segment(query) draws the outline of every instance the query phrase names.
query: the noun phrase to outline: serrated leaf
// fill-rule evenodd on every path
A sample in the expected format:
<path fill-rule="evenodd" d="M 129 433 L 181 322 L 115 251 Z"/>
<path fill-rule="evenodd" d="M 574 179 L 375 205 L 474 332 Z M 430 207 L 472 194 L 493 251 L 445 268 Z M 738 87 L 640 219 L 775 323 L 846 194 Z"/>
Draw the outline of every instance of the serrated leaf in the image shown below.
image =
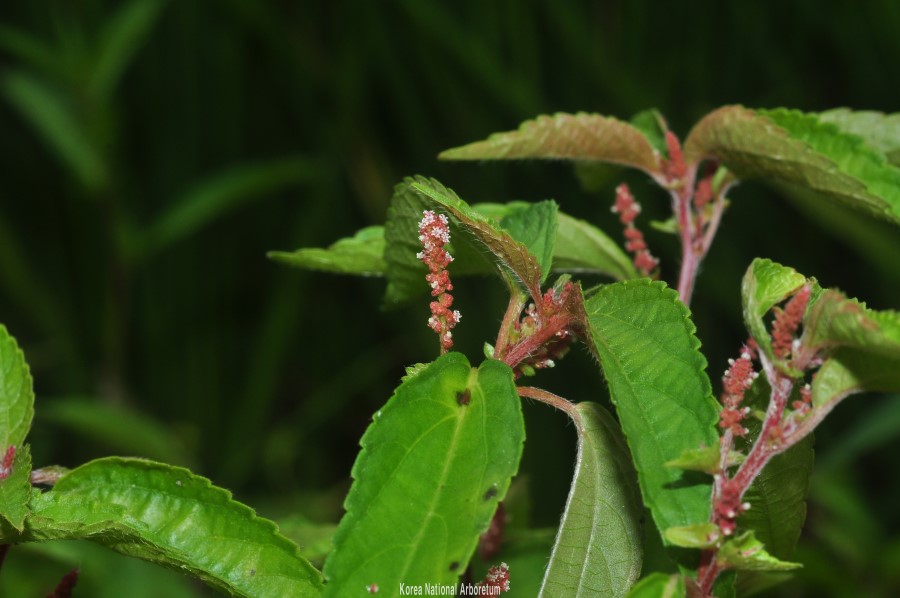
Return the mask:
<path fill-rule="evenodd" d="M 707 158 L 716 158 L 741 178 L 760 178 L 810 189 L 841 203 L 900 224 L 900 170 L 888 163 L 884 156 L 867 145 L 860 137 L 844 134 L 834 125 L 820 121 L 815 115 L 781 109 L 754 111 L 741 106 L 725 106 L 704 117 L 692 130 L 685 143 L 685 160 L 691 164 Z"/>
<path fill-rule="evenodd" d="M 374 583 L 389 592 L 395 592 L 401 582 L 411 585 L 423 583 L 452 584 L 465 569 L 481 533 L 486 530 L 517 469 L 524 439 L 524 424 L 511 370 L 504 363 L 489 360 L 474 370 L 462 354 L 450 352 L 402 383 L 385 407 L 380 410 L 361 441 L 362 449 L 352 470 L 355 481 L 345 502 L 346 512 L 333 539 L 334 550 L 325 563 L 326 595 L 345 596 Z"/>
<path fill-rule="evenodd" d="M 233 500 L 229 492 L 184 469 L 139 459 L 105 458 L 88 463 L 64 475 L 49 492 L 35 494 L 30 504 L 32 514 L 27 518 L 24 535 L 6 541 L 40 541 L 54 539 L 90 539 L 121 553 L 189 573 L 231 596 L 249 597 L 318 596 L 322 590 L 322 576 L 299 553 L 299 548 L 278 532 L 274 523 L 259 517 L 248 507 Z"/>
<path fill-rule="evenodd" d="M 757 258 L 751 264 L 744 276 L 742 283 L 742 300 L 745 325 L 753 338 L 765 353 L 772 359 L 772 343 L 764 319 L 769 310 L 806 284 L 806 278 L 794 270 L 776 263 L 770 260 Z"/>
<path fill-rule="evenodd" d="M 17 448 L 11 472 L 6 478 L 0 481 L 0 517 L 17 531 L 21 532 L 24 528 L 24 521 L 29 512 L 28 503 L 31 496 L 31 486 L 30 477 L 32 464 L 29 445 L 25 444 Z"/>
<path fill-rule="evenodd" d="M 585 113 L 569 114 L 559 113 L 551 116 L 544 115 L 523 123 L 518 130 L 490 135 L 488 139 L 444 151 L 439 155 L 440 159 L 453 160 L 525 159 L 536 158 L 610 162 L 638 168 L 652 175 L 660 171 L 659 156 L 645 136 L 633 126 L 611 117 Z"/>
<path fill-rule="evenodd" d="M 750 531 L 728 540 L 720 547 L 717 553 L 717 560 L 721 568 L 756 571 L 786 571 L 801 568 L 801 564 L 788 562 L 777 559 L 766 551 L 762 543 L 754 537 L 754 533 Z"/>
<path fill-rule="evenodd" d="M 831 123 L 844 133 L 856 135 L 864 139 L 867 144 L 886 156 L 891 163 L 895 165 L 900 164 L 900 113 L 889 114 L 873 111 L 853 111 L 846 108 L 838 108 L 818 113 L 818 117 L 821 122 Z"/>
<path fill-rule="evenodd" d="M 370 226 L 360 230 L 352 237 L 340 239 L 326 249 L 318 248 L 302 248 L 292 252 L 280 252 L 276 251 L 268 253 L 268 257 L 276 261 L 292 266 L 306 269 L 343 274 L 351 274 L 367 276 L 384 276 L 386 265 L 383 255 L 385 246 L 383 226 Z"/>
<path fill-rule="evenodd" d="M 667 462 L 677 459 L 686 449 L 718 445 L 717 429 L 718 407 L 712 396 L 704 358 L 699 351 L 699 344 L 687 309 L 678 299 L 677 293 L 660 283 L 647 280 L 634 280 L 603 286 L 585 302 L 594 351 L 600 362 L 636 467 L 644 500 L 660 530 L 709 520 L 711 481 L 708 476 L 683 472 L 664 466 Z"/>
<path fill-rule="evenodd" d="M 719 538 L 720 534 L 718 526 L 712 523 L 699 523 L 685 526 L 678 526 L 669 528 L 664 531 L 664 537 L 671 545 L 686 548 L 704 549 L 714 546 Z"/>
<path fill-rule="evenodd" d="M 709 446 L 700 448 L 688 449 L 683 452 L 679 457 L 666 463 L 665 466 L 685 470 L 694 471 L 698 471 L 711 474 L 718 473 L 720 466 L 720 449 L 716 446 Z M 726 466 L 730 467 L 738 465 L 744 461 L 745 455 L 737 451 L 730 451 L 728 457 Z"/>
<path fill-rule="evenodd" d="M 680 575 L 669 575 L 657 572 L 649 575 L 636 584 L 627 595 L 627 598 L 686 598 L 686 590 L 683 577 Z"/>
<path fill-rule="evenodd" d="M 540 596 L 624 596 L 640 574 L 643 553 L 641 528 L 642 506 L 634 472 L 623 436 L 617 424 L 607 411 L 595 403 L 583 402 L 574 405 L 572 412 L 578 434 L 578 447 L 575 472 L 563 516 L 540 592 Z"/>
<path fill-rule="evenodd" d="M 32 377 L 24 356 L 17 343 L 4 326 L 0 324 L 0 453 L 4 453 L 10 445 L 20 448 L 30 430 L 34 412 L 34 397 Z"/>
<path fill-rule="evenodd" d="M 814 461 L 814 439 L 811 433 L 782 454 L 774 456 L 755 479 L 745 494 L 743 500 L 750 504 L 750 509 L 741 516 L 739 524 L 742 529 L 752 530 L 773 556 L 783 559 L 792 558 L 806 518 L 807 508 L 806 503 Z M 753 409 L 765 411 L 768 406 L 771 388 L 764 376 L 759 376 L 746 392 L 743 404 Z M 759 434 L 762 426 L 760 421 L 749 418 L 746 422 L 749 432 L 748 436 L 741 441 L 747 452 Z M 796 388 L 789 402 L 800 398 Z"/>

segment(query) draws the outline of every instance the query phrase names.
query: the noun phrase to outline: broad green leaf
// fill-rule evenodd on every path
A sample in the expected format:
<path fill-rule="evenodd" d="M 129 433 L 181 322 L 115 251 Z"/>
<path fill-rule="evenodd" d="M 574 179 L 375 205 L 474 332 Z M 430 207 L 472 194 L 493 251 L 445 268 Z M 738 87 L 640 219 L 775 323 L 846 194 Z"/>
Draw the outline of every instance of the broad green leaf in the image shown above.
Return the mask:
<path fill-rule="evenodd" d="M 719 447 L 714 446 L 699 448 L 687 449 L 677 458 L 666 463 L 666 466 L 684 470 L 697 471 L 712 474 L 719 472 L 721 455 Z M 726 467 L 730 467 L 744 462 L 745 457 L 744 453 L 731 450 L 728 455 Z"/>
<path fill-rule="evenodd" d="M 718 540 L 720 535 L 718 526 L 712 523 L 698 523 L 693 525 L 672 527 L 665 530 L 664 537 L 671 545 L 686 548 L 704 549 L 714 546 Z"/>
<path fill-rule="evenodd" d="M 785 452 L 773 457 L 756 478 L 744 496 L 744 501 L 750 503 L 750 509 L 741 516 L 739 523 L 741 529 L 751 529 L 774 557 L 785 559 L 792 558 L 806 518 L 807 508 L 806 503 L 814 461 L 814 437 L 810 434 Z M 771 388 L 764 376 L 759 376 L 745 394 L 744 404 L 753 410 L 765 412 L 769 403 Z M 749 433 L 740 445 L 747 452 L 758 437 L 762 426 L 760 421 L 754 418 L 747 418 L 746 423 Z M 789 403 L 800 398 L 797 388 Z"/>
<path fill-rule="evenodd" d="M 383 409 L 376 413 L 361 442 L 362 449 L 353 468 L 354 483 L 345 502 L 346 512 L 333 539 L 334 549 L 325 563 L 326 595 L 341 596 L 351 595 L 374 583 L 388 595 L 395 595 L 401 582 L 411 585 L 424 583 L 453 584 L 465 569 L 481 533 L 486 530 L 517 469 L 524 439 L 524 424 L 511 370 L 503 363 L 489 360 L 474 370 L 462 354 L 449 353 L 405 379 Z"/>
<path fill-rule="evenodd" d="M 711 481 L 706 475 L 680 471 L 664 466 L 682 455 L 686 449 L 718 445 L 717 429 L 718 407 L 711 394 L 711 386 L 705 371 L 706 367 L 688 310 L 678 299 L 677 293 L 660 283 L 644 279 L 617 283 L 602 287 L 585 302 L 594 351 L 600 362 L 636 467 L 644 500 L 660 530 L 709 521 Z"/>
<path fill-rule="evenodd" d="M 604 274 L 618 280 L 638 278 L 638 274 L 630 258 L 623 251 L 618 244 L 598 228 L 582 220 L 560 213 L 558 233 L 554 258 L 554 269 L 575 272 Z"/>
<path fill-rule="evenodd" d="M 760 178 L 810 189 L 841 203 L 900 224 L 900 169 L 888 163 L 884 155 L 867 145 L 862 138 L 842 133 L 835 125 L 820 121 L 815 115 L 781 109 L 755 111 L 739 106 L 727 106 L 710 113 L 696 125 L 685 142 L 685 159 L 690 164 L 709 158 L 717 159 L 741 178 Z"/>
<path fill-rule="evenodd" d="M 106 24 L 101 34 L 100 44 L 89 85 L 96 97 L 107 100 L 135 54 L 148 37 L 167 3 L 167 0 L 132 0 L 119 8 Z"/>
<path fill-rule="evenodd" d="M 611 117 L 585 113 L 569 114 L 559 113 L 551 116 L 544 115 L 523 123 L 518 130 L 490 135 L 488 139 L 444 151 L 439 155 L 440 159 L 455 160 L 524 159 L 536 158 L 610 162 L 638 168 L 650 174 L 658 173 L 660 169 L 659 155 L 645 136 L 634 126 Z"/>
<path fill-rule="evenodd" d="M 887 357 L 900 358 L 900 312 L 870 310 L 854 299 L 848 299 L 840 292 L 830 289 L 823 292 L 811 306 L 804 322 L 803 344 L 808 347 L 823 350 L 845 347 L 880 354 Z"/>
<path fill-rule="evenodd" d="M 717 561 L 721 567 L 731 569 L 757 571 L 786 571 L 801 568 L 801 564 L 782 561 L 768 553 L 761 542 L 755 538 L 754 533 L 750 531 L 724 542 L 717 553 Z"/>
<path fill-rule="evenodd" d="M 820 121 L 833 124 L 844 133 L 855 135 L 863 138 L 867 144 L 886 156 L 891 163 L 895 165 L 900 164 L 900 113 L 887 115 L 883 113 L 874 111 L 854 111 L 844 108 L 839 108 L 822 112 L 817 115 Z"/>
<path fill-rule="evenodd" d="M 541 274 L 541 282 L 545 281 L 552 268 L 558 225 L 558 206 L 553 200 L 548 200 L 529 204 L 523 209 L 517 210 L 502 219 L 500 225 L 511 235 L 513 239 L 525 245 L 530 253 L 536 258 Z"/>
<path fill-rule="evenodd" d="M 35 494 L 30 505 L 31 511 L 23 536 L 3 538 L 7 541 L 40 541 L 54 539 L 90 539 L 119 552 L 192 574 L 213 587 L 231 596 L 248 597 L 318 596 L 322 590 L 322 576 L 300 555 L 298 547 L 280 534 L 272 522 L 258 517 L 251 509 L 233 500 L 229 492 L 211 485 L 210 481 L 184 469 L 139 459 L 107 458 L 88 463 L 63 476 L 50 491 Z"/>
<path fill-rule="evenodd" d="M 368 276 L 383 276 L 387 266 L 383 257 L 385 245 L 383 226 L 370 226 L 360 230 L 352 237 L 339 240 L 326 249 L 316 248 L 302 248 L 292 252 L 270 252 L 268 256 L 276 261 L 301 268 L 343 274 L 352 274 Z"/>
<path fill-rule="evenodd" d="M 626 598 L 686 598 L 686 590 L 683 577 L 680 575 L 670 575 L 658 573 L 652 573 L 637 583 L 628 594 Z"/>
<path fill-rule="evenodd" d="M 12 470 L 7 478 L 0 480 L 0 517 L 20 533 L 24 528 L 24 522 L 28 512 L 28 503 L 31 496 L 31 484 L 30 480 L 31 468 L 30 446 L 26 444 L 17 448 Z"/>
<path fill-rule="evenodd" d="M 277 523 L 281 533 L 294 542 L 300 547 L 301 555 L 312 563 L 321 565 L 333 548 L 332 538 L 337 528 L 337 524 L 329 523 L 316 523 L 297 513 L 285 519 L 279 519 Z"/>
<path fill-rule="evenodd" d="M 839 349 L 823 364 L 812 381 L 812 401 L 815 408 L 830 410 L 846 397 L 857 393 L 871 391 L 894 392 L 900 391 L 900 357 L 891 357 L 853 349 Z"/>
<path fill-rule="evenodd" d="M 667 156 L 668 150 L 665 138 L 667 127 L 665 119 L 659 111 L 655 109 L 647 109 L 633 115 L 629 122 L 645 136 L 652 146 L 655 149 L 663 156 Z"/>
<path fill-rule="evenodd" d="M 576 404 L 571 412 L 578 434 L 578 448 L 575 471 L 566 506 L 541 589 L 540 596 L 624 596 L 640 574 L 642 559 L 641 519 L 643 510 L 633 468 L 624 438 L 616 422 L 607 411 L 595 403 L 584 402 Z"/>
<path fill-rule="evenodd" d="M 10 445 L 14 445 L 17 449 L 21 447 L 30 429 L 34 413 L 34 395 L 32 378 L 24 356 L 17 343 L 4 326 L 0 324 L 0 457 Z"/>
<path fill-rule="evenodd" d="M 806 278 L 794 270 L 766 259 L 756 258 L 751 264 L 744 276 L 742 284 L 743 311 L 745 324 L 752 337 L 767 355 L 772 358 L 772 343 L 764 318 L 770 309 L 799 289 L 806 283 Z"/>
<path fill-rule="evenodd" d="M 148 228 L 144 234 L 142 250 L 151 253 L 162 249 L 193 234 L 217 218 L 259 198 L 312 179 L 319 170 L 314 160 L 304 156 L 293 156 L 265 162 L 231 167 L 200 182 L 175 201 L 174 205 Z"/>
<path fill-rule="evenodd" d="M 71 104 L 60 92 L 43 81 L 24 72 L 8 71 L 2 79 L 2 89 L 8 100 L 32 125 L 69 171 L 87 190 L 96 191 L 108 185 L 109 173 L 104 158 L 94 144 Z"/>
<path fill-rule="evenodd" d="M 162 424 L 145 413 L 122 405 L 109 404 L 97 398 L 71 396 L 43 400 L 37 417 L 38 422 L 48 423 L 67 430 L 83 438 L 93 440 L 120 454 L 147 458 L 180 465 L 190 465 L 191 459 L 182 441 Z"/>

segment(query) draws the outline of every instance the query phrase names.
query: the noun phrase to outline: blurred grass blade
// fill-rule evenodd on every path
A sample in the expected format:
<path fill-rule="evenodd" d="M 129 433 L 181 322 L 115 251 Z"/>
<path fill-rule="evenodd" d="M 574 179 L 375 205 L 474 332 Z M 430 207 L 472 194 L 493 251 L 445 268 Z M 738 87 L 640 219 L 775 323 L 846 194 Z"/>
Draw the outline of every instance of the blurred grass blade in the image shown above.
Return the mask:
<path fill-rule="evenodd" d="M 154 459 L 180 465 L 192 465 L 192 460 L 186 449 L 176 437 L 161 424 L 148 415 L 124 406 L 107 404 L 96 399 L 73 396 L 44 400 L 38 413 L 38 420 L 68 430 L 85 439 L 90 439 L 119 454 Z"/>
<path fill-rule="evenodd" d="M 74 177 L 78 179 L 87 189 L 94 191 L 105 187 L 108 181 L 108 170 L 103 158 L 93 145 L 88 134 L 75 114 L 71 105 L 55 90 L 34 76 L 21 71 L 9 71 L 3 76 L 2 89 L 8 100 L 37 131 L 47 144 L 57 153 L 58 157 Z"/>
<path fill-rule="evenodd" d="M 4 49 L 32 67 L 43 71 L 49 74 L 58 74 L 63 72 L 61 61 L 57 53 L 40 40 L 26 32 L 7 26 L 0 26 L 0 48 Z"/>
<path fill-rule="evenodd" d="M 160 250 L 196 232 L 220 216 L 258 198 L 302 182 L 310 181 L 317 175 L 318 165 L 311 159 L 304 156 L 292 156 L 256 164 L 232 167 L 199 183 L 187 192 L 147 230 L 142 249 L 148 254 Z"/>
<path fill-rule="evenodd" d="M 89 85 L 94 97 L 105 99 L 112 93 L 131 60 L 148 37 L 168 0 L 131 0 L 117 11 L 107 22 L 101 34 L 100 45 Z"/>

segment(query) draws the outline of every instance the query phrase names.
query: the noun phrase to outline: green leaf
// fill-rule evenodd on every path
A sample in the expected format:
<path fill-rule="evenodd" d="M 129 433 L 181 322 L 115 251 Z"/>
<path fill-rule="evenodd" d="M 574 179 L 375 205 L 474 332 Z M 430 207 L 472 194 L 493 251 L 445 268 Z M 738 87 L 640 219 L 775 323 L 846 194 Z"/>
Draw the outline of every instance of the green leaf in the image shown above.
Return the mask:
<path fill-rule="evenodd" d="M 668 467 L 692 471 L 698 471 L 711 474 L 719 472 L 720 458 L 720 451 L 718 446 L 710 446 L 708 447 L 687 449 L 677 458 L 664 464 Z M 738 465 L 744 461 L 745 457 L 743 453 L 736 451 L 730 451 L 727 460 L 727 467 Z"/>
<path fill-rule="evenodd" d="M 806 518 L 807 508 L 806 503 L 814 461 L 814 439 L 811 433 L 786 451 L 773 457 L 756 478 L 744 496 L 744 501 L 750 503 L 750 509 L 742 515 L 739 524 L 742 529 L 752 530 L 773 556 L 783 559 L 792 558 Z M 764 376 L 759 376 L 746 392 L 743 404 L 754 410 L 765 411 L 769 403 L 771 388 Z M 759 435 L 762 425 L 758 419 L 749 418 L 745 421 L 750 432 L 741 445 L 748 451 Z M 789 402 L 800 399 L 797 388 Z"/>
<path fill-rule="evenodd" d="M 718 445 L 717 429 L 718 407 L 711 394 L 710 382 L 705 372 L 706 361 L 699 351 L 699 344 L 687 309 L 678 299 L 677 293 L 660 283 L 642 279 L 603 286 L 585 302 L 594 351 L 601 365 L 636 467 L 644 500 L 660 530 L 709 520 L 711 483 L 707 476 L 682 472 L 664 465 L 682 455 L 686 449 Z"/>
<path fill-rule="evenodd" d="M 682 526 L 672 527 L 665 530 L 664 535 L 665 539 L 672 545 L 685 548 L 705 549 L 716 545 L 720 535 L 718 526 L 712 523 L 699 523 L 686 526 Z"/>
<path fill-rule="evenodd" d="M 727 541 L 721 546 L 717 554 L 717 561 L 722 568 L 756 571 L 786 571 L 801 568 L 801 564 L 782 561 L 768 553 L 761 542 L 755 538 L 754 533 L 750 531 Z"/>
<path fill-rule="evenodd" d="M 31 496 L 31 484 L 30 480 L 31 468 L 31 458 L 29 445 L 25 444 L 17 448 L 11 472 L 6 478 L 0 481 L 0 517 L 20 533 L 24 528 L 25 519 L 29 512 L 28 503 Z"/>
<path fill-rule="evenodd" d="M 637 113 L 629 120 L 630 124 L 640 131 L 647 139 L 655 150 L 664 156 L 668 156 L 668 149 L 665 138 L 667 127 L 666 121 L 660 112 L 656 109 L 648 109 Z"/>
<path fill-rule="evenodd" d="M 418 225 L 424 210 L 436 210 L 451 216 L 451 240 L 455 262 L 461 263 L 455 270 L 452 264 L 449 272 L 456 275 L 462 266 L 470 271 L 482 272 L 490 262 L 506 281 L 511 284 L 510 276 L 519 281 L 533 295 L 540 296 L 540 282 L 544 274 L 538 261 L 525 245 L 517 241 L 497 223 L 479 213 L 448 189 L 435 180 L 422 177 L 406 179 L 396 186 L 388 212 L 388 220 L 385 227 L 385 259 L 387 266 L 388 287 L 385 300 L 389 304 L 396 304 L 420 293 L 427 288 L 424 277 L 426 273 L 425 267 L 415 256 L 422 249 L 418 240 Z M 493 255 L 495 259 L 492 263 L 483 256 L 483 248 Z"/>
<path fill-rule="evenodd" d="M 686 598 L 686 590 L 683 577 L 680 575 L 669 575 L 657 572 L 649 575 L 636 584 L 631 590 L 626 598 Z"/>
<path fill-rule="evenodd" d="M 634 471 L 624 438 L 616 422 L 607 411 L 595 403 L 583 402 L 575 405 L 571 412 L 578 434 L 578 449 L 575 472 L 566 506 L 541 589 L 541 596 L 624 596 L 640 574 L 642 559 L 641 519 L 643 511 Z"/>
<path fill-rule="evenodd" d="M 884 356 L 873 353 L 851 349 L 839 349 L 823 364 L 812 381 L 812 405 L 817 409 L 831 410 L 843 399 L 853 394 L 869 391 L 895 392 L 900 391 L 900 358 Z"/>
<path fill-rule="evenodd" d="M 804 321 L 804 331 L 802 342 L 806 347 L 820 351 L 843 347 L 857 349 L 880 354 L 889 357 L 900 358 L 900 312 L 870 310 L 854 299 L 848 299 L 840 292 L 829 289 L 821 293 L 812 304 Z"/>
<path fill-rule="evenodd" d="M 745 325 L 753 338 L 770 359 L 773 359 L 771 339 L 765 323 L 764 318 L 771 308 L 791 295 L 806 283 L 806 278 L 794 270 L 766 259 L 757 258 L 753 261 L 745 274 L 742 284 L 742 297 Z"/>
<path fill-rule="evenodd" d="M 17 343 L 4 326 L 0 324 L 0 453 L 4 453 L 9 445 L 14 445 L 17 449 L 21 447 L 30 429 L 34 413 L 34 395 L 32 378 L 24 356 Z"/>
<path fill-rule="evenodd" d="M 385 245 L 383 226 L 370 226 L 360 230 L 352 237 L 339 240 L 326 249 L 316 248 L 304 248 L 291 252 L 270 252 L 267 256 L 277 261 L 292 266 L 306 269 L 343 274 L 351 274 L 367 276 L 383 276 L 387 266 L 383 257 Z"/>
<path fill-rule="evenodd" d="M 545 280 L 551 269 L 557 237 L 558 217 L 558 206 L 554 201 L 548 200 L 535 203 L 530 203 L 524 208 L 505 216 L 499 224 L 511 235 L 513 239 L 525 245 L 530 253 L 536 258 L 541 272 L 541 283 Z"/>
<path fill-rule="evenodd" d="M 560 213 L 558 217 L 559 224 L 554 261 L 554 269 L 575 272 L 603 274 L 617 280 L 638 278 L 638 274 L 629 256 L 623 252 L 619 245 L 598 228 L 582 220 Z"/>
<path fill-rule="evenodd" d="M 249 597 L 316 596 L 322 591 L 322 575 L 300 556 L 298 547 L 280 534 L 272 522 L 258 517 L 251 509 L 233 500 L 229 492 L 211 485 L 210 481 L 184 469 L 139 459 L 107 458 L 88 463 L 63 476 L 51 491 L 35 494 L 30 505 L 33 514 L 27 519 L 25 533 L 20 537 L 4 538 L 5 541 L 40 541 L 54 539 L 90 539 L 121 553 L 189 573 L 231 596 Z"/>
<path fill-rule="evenodd" d="M 886 157 L 868 145 L 859 137 L 842 133 L 835 125 L 820 121 L 815 115 L 781 109 L 755 111 L 739 106 L 727 106 L 710 113 L 696 125 L 685 142 L 685 159 L 690 164 L 710 157 L 719 160 L 741 178 L 757 177 L 810 189 L 841 203 L 895 223 L 900 223 L 900 169 L 888 163 Z"/>
<path fill-rule="evenodd" d="M 843 133 L 860 136 L 870 146 L 887 157 L 890 162 L 895 165 L 900 165 L 900 113 L 887 115 L 883 113 L 874 111 L 854 111 L 844 108 L 838 108 L 823 112 L 817 114 L 820 121 L 833 124 Z"/>
<path fill-rule="evenodd" d="M 9 70 L 2 79 L 2 89 L 8 100 L 37 131 L 75 178 L 87 189 L 95 192 L 108 184 L 109 174 L 103 157 L 94 144 L 71 104 L 59 91 L 41 80 L 23 72 Z"/>
<path fill-rule="evenodd" d="M 190 465 L 191 459 L 182 441 L 162 424 L 145 413 L 122 405 L 109 404 L 97 398 L 71 396 L 44 400 L 37 418 L 39 423 L 45 422 L 73 432 L 82 438 L 91 439 L 119 453 L 183 465 Z"/>
<path fill-rule="evenodd" d="M 225 171 L 211 176 L 192 187 L 146 230 L 141 249 L 149 253 L 160 250 L 193 234 L 217 218 L 245 204 L 314 178 L 320 169 L 313 159 L 303 156 L 293 156 L 260 163 L 229 167 Z"/>
<path fill-rule="evenodd" d="M 585 113 L 569 114 L 560 113 L 550 116 L 545 115 L 523 123 L 518 130 L 490 135 L 488 139 L 444 151 L 439 155 L 439 159 L 452 160 L 522 159 L 536 158 L 610 162 L 638 168 L 652 175 L 660 171 L 659 155 L 645 136 L 635 127 L 611 117 Z"/>
<path fill-rule="evenodd" d="M 353 594 L 373 583 L 394 593 L 401 582 L 411 585 L 423 583 L 452 584 L 465 569 L 481 533 L 486 530 L 517 469 L 524 439 L 524 424 L 511 370 L 503 363 L 490 360 L 473 370 L 463 355 L 450 352 L 405 380 L 383 409 L 379 411 L 361 441 L 362 449 L 353 468 L 354 483 L 345 502 L 346 512 L 333 539 L 334 549 L 325 564 L 326 595 L 341 596 Z"/>
<path fill-rule="evenodd" d="M 279 519 L 277 523 L 282 534 L 297 544 L 300 548 L 302 556 L 314 564 L 322 564 L 332 549 L 332 537 L 337 528 L 337 524 L 329 523 L 316 523 L 298 514 L 295 514 L 285 519 Z"/>
<path fill-rule="evenodd" d="M 167 3 L 166 0 L 132 0 L 116 11 L 106 24 L 102 32 L 96 60 L 89 85 L 96 97 L 108 99 L 139 47 L 145 42 Z"/>

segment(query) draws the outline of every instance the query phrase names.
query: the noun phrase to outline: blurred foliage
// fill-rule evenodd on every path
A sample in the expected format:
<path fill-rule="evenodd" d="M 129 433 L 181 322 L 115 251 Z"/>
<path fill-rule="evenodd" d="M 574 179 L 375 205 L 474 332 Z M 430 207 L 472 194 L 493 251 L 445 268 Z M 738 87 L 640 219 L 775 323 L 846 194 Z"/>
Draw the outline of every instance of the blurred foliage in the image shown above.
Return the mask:
<path fill-rule="evenodd" d="M 144 454 L 188 463 L 272 517 L 297 512 L 316 525 L 336 522 L 358 441 L 372 412 L 389 397 L 405 366 L 436 355 L 424 303 L 380 314 L 381 282 L 300 272 L 266 261 L 265 252 L 326 245 L 369 224 L 381 224 L 393 184 L 408 174 L 434 175 L 470 201 L 557 200 L 564 211 L 618 233 L 609 208 L 614 183 L 629 180 L 649 218 L 666 220 L 668 201 L 637 174 L 609 169 L 587 194 L 568 166 L 531 163 L 482 166 L 436 162 L 438 151 L 506 130 L 540 113 L 586 110 L 623 117 L 655 106 L 681 135 L 704 113 L 724 103 L 820 110 L 838 106 L 897 112 L 895 83 L 900 77 L 900 5 L 889 0 L 785 3 L 684 3 L 670 7 L 646 0 L 597 2 L 397 0 L 277 3 L 231 0 L 213 3 L 196 0 L 38 0 L 0 5 L 0 289 L 0 319 L 22 343 L 37 379 L 37 425 L 32 436 L 35 464 L 73 465 L 110 453 Z M 742 340 L 738 281 L 753 256 L 771 257 L 880 308 L 898 308 L 900 265 L 896 229 L 835 207 L 814 210 L 815 198 L 791 198 L 749 182 L 738 188 L 697 286 L 694 314 L 713 378 Z M 817 459 L 828 466 L 814 478 L 810 515 L 797 560 L 808 563 L 790 584 L 769 591 L 778 595 L 889 595 L 899 593 L 900 519 L 894 506 L 900 490 L 895 454 L 900 442 L 900 417 L 871 418 L 888 399 L 873 397 L 849 402 L 817 432 Z M 523 471 L 528 472 L 535 526 L 555 526 L 567 493 L 575 439 L 573 429 L 538 405 L 525 404 L 528 433 Z M 109 575 L 108 589 L 131 573 L 117 554 L 101 558 L 81 547 L 13 549 L 0 578 L 3 595 L 36 579 L 57 579 L 77 560 L 85 575 Z M 475 358 L 495 330 L 505 304 L 499 283 L 475 278 L 459 285 L 457 301 L 466 318 L 457 332 L 459 347 Z M 595 399 L 606 390 L 583 351 L 542 377 L 547 388 L 576 400 Z M 647 235 L 671 281 L 677 267 L 674 237 L 655 230 Z M 139 563 L 130 587 L 161 583 Z M 165 595 L 190 595 L 193 586 L 182 584 Z"/>

